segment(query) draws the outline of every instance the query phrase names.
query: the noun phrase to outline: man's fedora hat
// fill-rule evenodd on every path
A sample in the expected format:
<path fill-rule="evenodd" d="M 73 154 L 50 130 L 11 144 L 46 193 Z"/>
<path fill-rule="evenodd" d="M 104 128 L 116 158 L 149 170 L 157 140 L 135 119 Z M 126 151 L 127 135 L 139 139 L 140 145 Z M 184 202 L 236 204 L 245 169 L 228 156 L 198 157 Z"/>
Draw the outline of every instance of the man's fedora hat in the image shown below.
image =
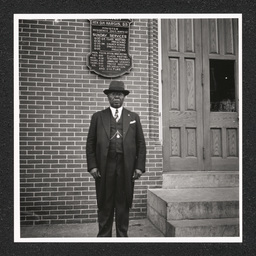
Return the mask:
<path fill-rule="evenodd" d="M 124 89 L 124 83 L 121 81 L 111 81 L 110 86 L 109 84 L 109 89 L 105 89 L 103 92 L 107 95 L 112 92 L 122 92 L 125 96 L 129 94 L 131 92 L 129 91 Z"/>

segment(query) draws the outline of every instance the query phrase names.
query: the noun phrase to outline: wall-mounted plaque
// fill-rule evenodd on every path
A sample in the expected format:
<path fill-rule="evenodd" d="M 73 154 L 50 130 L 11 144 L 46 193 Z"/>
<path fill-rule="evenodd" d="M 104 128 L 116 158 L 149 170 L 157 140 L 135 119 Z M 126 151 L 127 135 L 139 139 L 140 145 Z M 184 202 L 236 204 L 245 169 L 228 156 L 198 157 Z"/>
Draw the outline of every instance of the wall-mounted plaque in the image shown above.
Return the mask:
<path fill-rule="evenodd" d="M 88 66 L 90 70 L 102 76 L 111 78 L 118 77 L 126 73 L 129 73 L 132 67 L 132 59 L 129 54 L 129 32 L 131 21 L 127 19 L 128 20 L 120 20 L 116 19 L 106 20 L 96 19 L 98 20 L 90 20 L 91 28 L 91 51 L 88 57 Z"/>

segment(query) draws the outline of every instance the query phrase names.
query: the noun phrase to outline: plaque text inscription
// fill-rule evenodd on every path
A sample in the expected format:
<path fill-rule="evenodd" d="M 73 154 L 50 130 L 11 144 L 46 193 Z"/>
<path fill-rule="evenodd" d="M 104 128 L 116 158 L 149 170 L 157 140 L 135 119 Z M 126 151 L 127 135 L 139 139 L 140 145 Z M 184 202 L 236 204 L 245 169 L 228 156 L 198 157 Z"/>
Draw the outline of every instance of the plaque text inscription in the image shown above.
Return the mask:
<path fill-rule="evenodd" d="M 130 20 L 90 20 L 91 26 L 91 52 L 88 57 L 88 66 L 90 70 L 96 73 L 105 77 L 117 77 L 130 72 L 132 65 L 132 60 L 129 54 L 129 38 Z"/>

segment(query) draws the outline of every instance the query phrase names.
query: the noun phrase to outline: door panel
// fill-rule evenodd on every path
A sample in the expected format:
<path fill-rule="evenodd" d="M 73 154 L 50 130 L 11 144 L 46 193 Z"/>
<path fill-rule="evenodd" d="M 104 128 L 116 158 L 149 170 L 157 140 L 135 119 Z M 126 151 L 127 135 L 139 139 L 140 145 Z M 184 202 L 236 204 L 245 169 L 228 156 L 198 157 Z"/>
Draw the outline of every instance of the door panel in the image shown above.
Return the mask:
<path fill-rule="evenodd" d="M 204 136 L 205 158 L 205 170 L 212 170 L 223 171 L 232 170 L 238 170 L 239 165 L 238 162 L 238 91 L 237 76 L 238 64 L 237 45 L 238 39 L 237 32 L 237 21 L 230 19 L 213 19 L 211 20 L 202 20 L 202 31 L 203 63 L 204 85 L 204 92 L 203 96 L 204 100 Z M 218 65 L 222 65 L 219 69 L 222 71 L 217 74 L 217 83 L 214 78 L 214 69 L 209 65 L 213 59 L 218 70 Z M 234 65 L 233 73 L 227 70 L 229 64 Z M 229 83 L 234 83 L 233 89 L 228 87 L 228 80 L 233 80 Z M 219 102 L 213 102 L 214 95 L 219 94 L 218 98 Z M 223 75 L 227 81 L 220 79 Z M 227 87 L 227 91 L 219 87 Z M 214 103 L 217 107 L 213 107 Z"/>
<path fill-rule="evenodd" d="M 201 65 L 201 22 L 198 20 L 174 20 L 162 20 L 163 79 L 163 85 L 164 91 L 163 98 L 164 132 L 164 168 L 166 171 L 185 170 L 199 170 L 203 169 L 202 152 L 202 135 L 203 130 L 202 119 L 202 106 Z"/>

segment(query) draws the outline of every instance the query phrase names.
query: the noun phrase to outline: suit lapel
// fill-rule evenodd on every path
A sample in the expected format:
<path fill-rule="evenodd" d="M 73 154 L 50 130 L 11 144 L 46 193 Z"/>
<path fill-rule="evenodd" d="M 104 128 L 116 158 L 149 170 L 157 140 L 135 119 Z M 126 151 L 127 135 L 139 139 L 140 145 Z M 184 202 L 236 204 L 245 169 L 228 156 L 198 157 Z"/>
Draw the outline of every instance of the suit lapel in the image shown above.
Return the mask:
<path fill-rule="evenodd" d="M 111 115 L 110 117 L 111 112 L 110 108 L 108 108 L 101 112 L 102 121 L 105 131 L 109 139 L 110 139 L 110 119 Z"/>
<path fill-rule="evenodd" d="M 123 114 L 122 112 L 123 116 L 123 140 L 125 139 L 128 129 L 129 129 L 130 123 L 131 118 L 129 113 L 124 107 L 123 109 Z"/>

